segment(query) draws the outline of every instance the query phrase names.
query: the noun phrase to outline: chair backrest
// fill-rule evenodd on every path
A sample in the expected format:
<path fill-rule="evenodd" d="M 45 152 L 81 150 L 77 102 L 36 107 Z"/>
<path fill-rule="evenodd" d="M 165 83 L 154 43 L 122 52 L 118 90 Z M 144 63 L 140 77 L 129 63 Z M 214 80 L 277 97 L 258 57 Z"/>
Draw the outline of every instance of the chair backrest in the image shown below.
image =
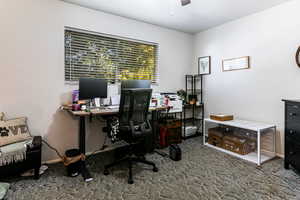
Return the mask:
<path fill-rule="evenodd" d="M 119 138 L 124 140 L 129 143 L 138 143 L 138 150 L 134 152 L 142 155 L 146 153 L 154 151 L 154 137 L 152 133 L 152 129 L 150 124 L 147 118 L 149 110 L 149 106 L 152 94 L 152 89 L 122 89 L 121 93 L 121 97 L 119 111 L 119 128 L 120 132 L 119 134 Z"/>
<path fill-rule="evenodd" d="M 119 111 L 119 119 L 120 127 L 125 126 L 129 126 L 132 121 L 134 125 L 138 125 L 147 122 L 147 117 L 152 93 L 152 89 L 122 89 L 121 93 L 121 97 Z"/>

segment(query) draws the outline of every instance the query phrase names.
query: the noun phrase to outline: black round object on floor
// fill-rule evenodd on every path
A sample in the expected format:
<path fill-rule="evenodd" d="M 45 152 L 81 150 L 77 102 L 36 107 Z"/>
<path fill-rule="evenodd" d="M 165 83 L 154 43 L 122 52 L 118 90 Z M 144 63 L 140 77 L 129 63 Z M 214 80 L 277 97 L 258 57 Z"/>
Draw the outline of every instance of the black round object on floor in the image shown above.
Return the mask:
<path fill-rule="evenodd" d="M 67 166 L 67 172 L 68 176 L 73 177 L 75 177 L 79 175 L 81 170 L 81 165 L 82 161 L 80 159 L 79 161 L 72 163 Z M 66 157 L 69 158 L 73 158 L 80 155 L 81 154 L 79 150 L 80 149 L 70 149 L 65 152 Z"/>

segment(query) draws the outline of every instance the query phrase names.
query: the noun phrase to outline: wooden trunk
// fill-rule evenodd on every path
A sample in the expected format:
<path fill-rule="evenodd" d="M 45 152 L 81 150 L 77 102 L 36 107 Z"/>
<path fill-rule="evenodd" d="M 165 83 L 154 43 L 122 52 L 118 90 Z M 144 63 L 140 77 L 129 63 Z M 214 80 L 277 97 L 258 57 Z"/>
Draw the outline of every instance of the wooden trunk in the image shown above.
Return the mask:
<path fill-rule="evenodd" d="M 254 141 L 248 139 L 235 136 L 234 136 L 226 135 L 228 136 L 224 136 L 223 141 L 223 148 L 230 151 L 243 155 L 249 154 L 251 152 L 255 150 L 256 144 Z"/>
<path fill-rule="evenodd" d="M 224 134 L 224 129 L 219 127 L 215 128 L 210 128 L 208 131 L 208 143 L 215 146 L 220 147 L 222 147 L 223 140 Z"/>

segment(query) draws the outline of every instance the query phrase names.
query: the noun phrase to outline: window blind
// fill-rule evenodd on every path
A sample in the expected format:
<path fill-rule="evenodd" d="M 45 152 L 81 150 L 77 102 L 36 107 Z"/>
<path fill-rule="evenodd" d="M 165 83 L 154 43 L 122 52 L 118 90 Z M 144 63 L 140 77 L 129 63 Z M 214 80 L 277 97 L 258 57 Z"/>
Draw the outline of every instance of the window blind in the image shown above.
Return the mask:
<path fill-rule="evenodd" d="M 111 36 L 71 30 L 65 29 L 65 81 L 77 81 L 81 78 L 85 77 L 106 79 L 111 82 L 136 79 L 150 80 L 154 83 L 157 83 L 158 79 L 157 68 L 158 46 L 157 44 L 137 41 L 129 39 L 119 38 Z"/>

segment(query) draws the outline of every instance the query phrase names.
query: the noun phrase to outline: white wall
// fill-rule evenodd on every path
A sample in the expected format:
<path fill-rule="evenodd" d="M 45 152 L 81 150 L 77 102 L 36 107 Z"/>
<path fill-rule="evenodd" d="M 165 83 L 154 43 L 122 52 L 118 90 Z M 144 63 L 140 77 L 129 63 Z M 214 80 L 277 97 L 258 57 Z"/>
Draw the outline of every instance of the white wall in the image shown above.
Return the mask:
<path fill-rule="evenodd" d="M 159 43 L 159 69 L 160 79 L 159 86 L 154 89 L 161 91 L 175 91 L 184 87 L 184 75 L 190 71 L 193 56 L 192 49 L 193 36 L 187 34 L 119 17 L 65 3 L 57 0 L 0 0 L 0 92 L 0 110 L 6 113 L 8 118 L 27 116 L 32 134 L 41 135 L 62 152 L 69 148 L 76 147 L 78 135 L 78 125 L 76 120 L 66 113 L 58 110 L 58 108 L 68 92 L 74 88 L 64 84 L 64 27 L 67 26 L 142 40 Z M 95 122 L 87 136 L 87 150 L 92 151 L 98 148 L 102 144 L 104 133 L 103 135 Z M 56 159 L 56 155 L 44 147 L 43 160 Z"/>
<path fill-rule="evenodd" d="M 205 89 L 204 94 L 206 105 L 206 116 L 210 113 L 232 113 L 237 117 L 247 119 L 273 123 L 277 125 L 281 134 L 278 134 L 277 147 L 277 152 L 283 154 L 284 105 L 281 99 L 290 98 L 300 98 L 300 68 L 297 67 L 295 60 L 295 54 L 297 49 L 300 44 L 300 1 L 295 0 L 267 10 L 220 26 L 197 34 L 195 37 L 195 58 L 208 55 L 212 57 L 212 74 L 205 77 Z M 222 59 L 239 57 L 242 56 L 250 56 L 251 69 L 227 72 L 222 72 Z M 194 70 L 198 69 L 195 62 Z"/>

